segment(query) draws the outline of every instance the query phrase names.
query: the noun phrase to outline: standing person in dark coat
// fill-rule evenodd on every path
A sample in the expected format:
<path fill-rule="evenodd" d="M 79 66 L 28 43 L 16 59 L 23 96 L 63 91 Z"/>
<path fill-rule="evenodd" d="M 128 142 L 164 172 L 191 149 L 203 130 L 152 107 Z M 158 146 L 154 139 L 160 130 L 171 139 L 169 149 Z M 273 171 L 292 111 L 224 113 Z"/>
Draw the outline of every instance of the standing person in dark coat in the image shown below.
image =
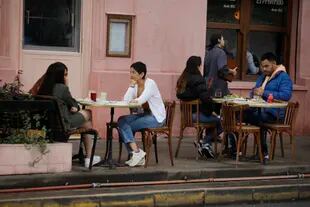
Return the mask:
<path fill-rule="evenodd" d="M 176 86 L 177 94 L 177 98 L 182 100 L 187 101 L 198 99 L 200 99 L 202 103 L 200 109 L 199 119 L 201 123 L 216 123 L 217 131 L 218 135 L 222 133 L 222 128 L 220 120 L 217 116 L 213 115 L 213 104 L 212 100 L 210 96 L 210 91 L 206 84 L 205 80 L 201 74 L 200 70 L 201 64 L 201 58 L 197 56 L 191 56 L 187 61 L 186 66 L 183 72 L 179 78 L 177 82 L 177 88 Z M 207 132 L 205 137 L 203 138 L 203 142 L 198 150 L 201 150 L 205 154 L 210 157 L 214 157 L 211 146 L 212 136 L 212 132 Z M 197 115 L 195 112 L 193 115 L 193 120 L 197 120 Z"/>
<path fill-rule="evenodd" d="M 210 39 L 210 43 L 207 49 L 207 53 L 204 64 L 204 73 L 203 75 L 209 85 L 211 85 L 212 94 L 210 95 L 215 96 L 216 91 L 220 91 L 221 96 L 225 96 L 230 94 L 227 81 L 231 81 L 233 77 L 237 75 L 237 66 L 233 69 L 228 68 L 227 63 L 227 55 L 224 49 L 225 45 L 225 42 L 222 34 L 213 34 Z"/>

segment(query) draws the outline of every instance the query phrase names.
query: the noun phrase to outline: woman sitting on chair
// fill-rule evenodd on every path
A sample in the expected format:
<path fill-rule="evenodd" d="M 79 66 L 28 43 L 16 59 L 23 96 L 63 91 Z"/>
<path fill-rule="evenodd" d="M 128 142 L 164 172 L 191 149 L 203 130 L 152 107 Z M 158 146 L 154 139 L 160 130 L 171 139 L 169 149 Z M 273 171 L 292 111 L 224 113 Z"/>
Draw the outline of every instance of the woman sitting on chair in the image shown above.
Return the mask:
<path fill-rule="evenodd" d="M 147 69 L 145 64 L 141 62 L 136 62 L 131 65 L 130 70 L 130 82 L 129 86 L 123 100 L 133 103 L 138 103 L 142 105 L 143 111 L 139 113 L 135 114 L 128 115 L 122 116 L 118 119 L 118 126 L 120 135 L 128 150 L 132 154 L 131 159 L 125 162 L 128 165 L 132 167 L 142 165 L 144 165 L 145 161 L 145 152 L 141 149 L 139 149 L 135 141 L 134 137 L 134 133 L 142 129 L 149 128 L 153 128 L 160 127 L 165 123 L 166 114 L 165 107 L 159 90 L 155 81 L 149 78 L 146 78 Z"/>
<path fill-rule="evenodd" d="M 37 93 L 39 95 L 45 95 L 57 97 L 60 102 L 60 106 L 63 113 L 65 123 L 68 128 L 76 128 L 81 127 L 92 128 L 91 115 L 90 111 L 86 110 L 80 110 L 79 106 L 75 99 L 71 95 L 68 85 L 68 69 L 62 62 L 57 62 L 50 65 L 44 75 L 41 83 Z M 83 140 L 85 147 L 86 154 L 85 163 L 85 167 L 89 167 L 92 143 L 91 135 L 84 135 Z M 93 165 L 101 161 L 99 156 L 94 156 Z"/>
<path fill-rule="evenodd" d="M 177 82 L 177 88 L 176 86 L 177 94 L 177 98 L 184 101 L 189 101 L 194 100 L 199 98 L 202 103 L 200 108 L 199 121 L 202 123 L 216 123 L 217 133 L 219 136 L 223 131 L 220 121 L 220 118 L 213 114 L 213 104 L 212 100 L 210 96 L 211 91 L 206 84 L 206 82 L 202 75 L 200 71 L 201 65 L 201 58 L 197 56 L 191 56 L 187 61 L 186 66 L 183 72 L 179 78 Z M 212 151 L 211 145 L 212 137 L 212 133 L 207 132 L 205 137 L 203 138 L 202 143 L 198 143 L 198 147 L 199 153 L 205 155 L 205 156 L 214 158 L 214 155 Z M 193 120 L 197 120 L 197 115 L 195 112 L 193 115 Z"/>

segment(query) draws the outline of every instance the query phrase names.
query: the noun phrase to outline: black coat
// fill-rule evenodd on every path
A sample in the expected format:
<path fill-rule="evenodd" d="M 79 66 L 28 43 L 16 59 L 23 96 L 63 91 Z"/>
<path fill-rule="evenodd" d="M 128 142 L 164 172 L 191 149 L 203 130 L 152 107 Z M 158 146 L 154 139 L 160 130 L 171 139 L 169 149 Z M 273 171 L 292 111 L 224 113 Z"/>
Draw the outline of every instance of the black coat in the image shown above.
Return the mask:
<path fill-rule="evenodd" d="M 211 98 L 210 94 L 210 90 L 207 87 L 207 85 L 205 79 L 199 74 L 194 74 L 190 76 L 189 76 L 187 81 L 186 86 L 184 91 L 176 94 L 177 98 L 184 101 L 189 101 L 197 99 L 200 99 L 202 103 L 200 107 L 200 111 L 206 115 L 208 116 L 212 114 L 214 105 Z"/>

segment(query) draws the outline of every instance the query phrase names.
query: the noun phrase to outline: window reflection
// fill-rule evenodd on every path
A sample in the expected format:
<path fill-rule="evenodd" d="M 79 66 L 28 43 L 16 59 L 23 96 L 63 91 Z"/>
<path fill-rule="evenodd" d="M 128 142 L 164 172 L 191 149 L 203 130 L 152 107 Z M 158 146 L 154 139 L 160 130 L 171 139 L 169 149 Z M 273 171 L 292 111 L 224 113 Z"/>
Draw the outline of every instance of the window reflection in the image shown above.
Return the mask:
<path fill-rule="evenodd" d="M 269 52 L 273 52 L 278 58 L 277 62 L 278 61 L 279 63 L 283 63 L 283 34 L 279 33 L 271 32 L 250 32 L 249 37 L 248 47 L 248 51 L 258 60 L 260 60 L 261 57 L 264 53 Z"/>
<path fill-rule="evenodd" d="M 207 6 L 208 11 L 207 18 L 208 22 L 213 22 L 232 23 L 238 23 L 240 18 L 240 0 L 208 0 L 208 8 Z"/>
<path fill-rule="evenodd" d="M 252 0 L 252 24 L 272 25 L 277 26 L 286 26 L 287 10 L 287 4 L 288 6 L 287 0 L 274 0 L 270 1 L 262 0 Z"/>
<path fill-rule="evenodd" d="M 237 63 L 237 47 L 238 43 L 237 38 L 237 34 L 238 30 L 228 29 L 220 30 L 222 29 L 208 29 L 207 32 L 207 45 L 208 45 L 210 41 L 210 37 L 214 34 L 219 33 L 223 35 L 225 42 L 225 49 L 228 59 L 228 65 L 231 69 L 232 68 L 236 67 Z"/>

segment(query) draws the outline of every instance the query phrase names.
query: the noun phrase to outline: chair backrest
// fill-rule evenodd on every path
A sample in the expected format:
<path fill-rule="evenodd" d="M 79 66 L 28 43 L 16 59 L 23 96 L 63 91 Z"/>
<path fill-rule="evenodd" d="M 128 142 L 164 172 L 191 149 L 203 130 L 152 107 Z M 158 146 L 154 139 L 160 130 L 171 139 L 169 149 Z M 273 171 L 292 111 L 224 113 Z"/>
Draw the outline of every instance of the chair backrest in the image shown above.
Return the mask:
<path fill-rule="evenodd" d="M 224 131 L 229 132 L 235 132 L 240 130 L 242 125 L 242 121 L 243 113 L 244 110 L 250 106 L 246 105 L 242 105 L 224 102 L 223 104 L 222 102 L 221 115 L 221 123 Z"/>
<path fill-rule="evenodd" d="M 298 112 L 299 104 L 298 102 L 288 102 L 288 104 L 286 108 L 285 118 L 284 120 L 284 124 L 289 125 L 292 127 L 296 119 L 296 117 Z"/>
<path fill-rule="evenodd" d="M 176 105 L 175 101 L 165 101 L 166 117 L 165 126 L 169 128 L 170 132 L 171 131 L 173 124 L 174 117 L 175 111 L 175 105 Z"/>
<path fill-rule="evenodd" d="M 199 124 L 199 115 L 198 117 L 199 112 L 199 108 L 200 100 L 196 99 L 197 100 L 189 101 L 180 101 L 181 119 L 181 127 L 183 128 L 188 127 L 192 127 L 196 124 Z M 194 107 L 196 109 L 197 117 L 195 122 L 194 123 L 192 116 L 193 118 L 193 111 Z"/>
<path fill-rule="evenodd" d="M 49 123 L 51 136 L 52 136 L 54 141 L 58 141 L 65 142 L 68 140 L 69 136 L 67 133 L 69 129 L 65 123 L 63 113 L 61 109 L 59 101 L 56 97 L 43 95 L 36 95 L 35 98 L 37 100 L 43 100 L 48 101 L 52 104 L 53 108 L 49 117 Z"/>

